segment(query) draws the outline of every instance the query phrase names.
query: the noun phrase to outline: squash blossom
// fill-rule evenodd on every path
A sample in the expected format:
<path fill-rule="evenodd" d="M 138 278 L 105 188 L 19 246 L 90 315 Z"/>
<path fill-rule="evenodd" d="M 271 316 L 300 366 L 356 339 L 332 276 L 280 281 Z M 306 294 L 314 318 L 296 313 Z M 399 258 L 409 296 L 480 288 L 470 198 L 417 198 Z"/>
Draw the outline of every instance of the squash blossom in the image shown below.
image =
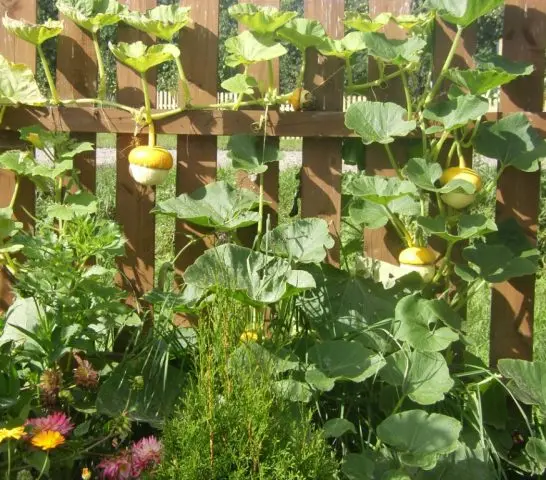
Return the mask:
<path fill-rule="evenodd" d="M 245 331 L 241 334 L 240 339 L 243 342 L 254 342 L 258 341 L 258 335 L 256 331 L 254 330 L 249 330 Z"/>
<path fill-rule="evenodd" d="M 0 429 L 0 443 L 7 439 L 13 439 L 18 440 L 22 438 L 24 436 L 25 432 L 24 426 L 19 426 L 21 427 L 17 427 L 9 429 L 4 428 Z"/>
<path fill-rule="evenodd" d="M 31 441 L 32 445 L 46 451 L 53 449 L 61 445 L 65 442 L 65 437 L 57 431 L 46 430 L 48 431 L 43 431 L 34 436 Z"/>

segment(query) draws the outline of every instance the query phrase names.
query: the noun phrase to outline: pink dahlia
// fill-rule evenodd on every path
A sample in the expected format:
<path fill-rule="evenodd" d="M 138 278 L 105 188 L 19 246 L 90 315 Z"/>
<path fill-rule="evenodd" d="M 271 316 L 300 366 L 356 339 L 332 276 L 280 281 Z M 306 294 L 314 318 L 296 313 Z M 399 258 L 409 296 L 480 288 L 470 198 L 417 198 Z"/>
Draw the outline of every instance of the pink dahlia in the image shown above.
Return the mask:
<path fill-rule="evenodd" d="M 141 438 L 138 442 L 134 443 L 131 449 L 134 472 L 139 474 L 139 473 L 149 468 L 152 468 L 159 463 L 161 459 L 162 445 L 160 441 L 154 436 Z"/>
<path fill-rule="evenodd" d="M 55 412 L 45 417 L 40 417 L 28 420 L 25 425 L 30 426 L 34 435 L 43 431 L 54 431 L 59 433 L 64 436 L 67 436 L 74 428 L 74 424 L 72 424 L 69 417 L 64 412 Z"/>
<path fill-rule="evenodd" d="M 111 458 L 104 459 L 99 463 L 98 468 L 103 471 L 101 477 L 106 480 L 126 480 L 133 477 L 133 467 L 129 455 L 125 452 L 119 456 Z"/>

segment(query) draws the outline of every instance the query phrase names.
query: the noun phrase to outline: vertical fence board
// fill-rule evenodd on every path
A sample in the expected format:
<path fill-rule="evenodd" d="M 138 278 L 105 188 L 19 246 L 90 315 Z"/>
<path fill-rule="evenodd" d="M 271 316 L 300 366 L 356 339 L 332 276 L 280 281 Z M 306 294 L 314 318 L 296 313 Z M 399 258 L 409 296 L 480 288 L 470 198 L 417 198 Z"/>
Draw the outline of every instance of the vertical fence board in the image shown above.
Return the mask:
<path fill-rule="evenodd" d="M 403 247 L 400 240 L 392 228 L 386 227 L 378 229 L 365 229 L 364 238 L 364 243 L 366 255 L 374 259 L 394 264 L 398 263 L 398 254 Z M 366 174 L 371 175 L 392 176 L 396 175 L 395 171 L 391 166 L 383 145 L 373 144 L 366 147 Z M 379 88 L 364 93 L 369 100 L 387 101 L 397 103 L 405 108 L 406 104 L 402 83 L 399 78 L 391 81 L 385 89 Z M 381 13 L 387 12 L 397 15 L 409 14 L 411 10 L 411 0 L 370 0 L 370 15 L 374 17 Z M 404 38 L 406 33 L 395 24 L 391 23 L 384 27 L 384 33 L 390 38 Z M 395 158 L 400 162 L 406 158 L 406 143 L 402 140 L 391 145 Z M 379 78 L 379 71 L 376 63 L 370 58 L 368 76 L 369 81 Z"/>
<path fill-rule="evenodd" d="M 546 32 L 546 5 L 544 0 L 506 0 L 503 41 L 503 55 L 512 60 L 533 62 L 536 71 L 529 77 L 523 77 L 503 88 L 500 102 L 501 112 L 507 113 L 519 111 L 542 112 L 544 87 Z M 535 276 L 528 276 L 515 279 L 495 286 L 492 297 L 491 331 L 490 340 L 490 363 L 494 366 L 499 358 L 516 358 L 531 359 L 533 351 L 533 332 Z M 497 192 L 496 216 L 498 221 L 511 217 L 516 219 L 532 242 L 536 243 L 540 190 L 540 172 L 526 173 L 508 168 L 499 181 Z"/>
<path fill-rule="evenodd" d="M 185 0 L 182 4 L 192 7 L 191 15 L 193 24 L 182 32 L 180 43 L 183 64 L 190 84 L 191 94 L 193 103 L 203 104 L 216 102 L 217 86 L 218 39 L 219 27 L 219 0 Z M 210 136 L 178 136 L 177 145 L 177 182 L 176 187 L 177 195 L 191 192 L 215 179 L 217 166 L 217 138 Z M 189 249 L 178 259 L 177 268 L 180 274 L 206 249 L 206 244 L 198 243 Z M 185 222 L 177 222 L 175 241 L 176 252 L 188 244 L 185 235 L 199 233 L 195 228 Z"/>
<path fill-rule="evenodd" d="M 270 204 L 264 210 L 265 217 L 269 216 L 271 224 L 271 226 L 276 226 L 278 219 L 279 185 L 279 162 L 268 163 L 268 169 L 264 175 L 264 198 Z M 259 84 L 269 85 L 269 72 L 267 62 L 262 62 L 249 68 L 249 74 L 255 77 Z M 280 9 L 280 0 L 240 0 L 240 3 L 251 3 L 260 6 L 265 6 L 274 7 Z M 247 175 L 242 172 L 238 177 L 238 183 L 242 186 L 246 188 L 257 190 L 257 182 L 253 182 Z M 279 89 L 279 59 L 273 60 L 273 86 Z M 255 232 L 255 228 L 248 228 L 242 235 L 244 242 L 252 244 L 253 235 L 248 232 Z M 279 138 L 268 138 L 267 141 L 275 145 L 279 145 Z M 247 28 L 240 24 L 240 30 Z"/>
<path fill-rule="evenodd" d="M 27 64 L 34 72 L 36 63 L 36 54 L 34 46 L 21 40 L 7 32 L 0 21 L 0 53 L 10 61 Z M 24 178 L 21 182 L 14 210 L 15 217 L 22 222 L 26 230 L 30 230 L 33 225 L 33 218 L 35 211 L 35 189 L 33 184 Z M 0 16 L 7 14 L 11 17 L 36 22 L 37 6 L 36 0 L 20 0 L 13 2 L 5 3 L 0 6 Z M 13 195 L 15 184 L 15 178 L 13 174 L 7 171 L 0 170 L 0 208 L 8 206 Z M 10 284 L 6 274 L 0 270 L 0 311 L 7 309 L 12 299 Z M 14 148 L 19 148 L 24 144 L 19 139 L 19 132 L 2 132 L 0 139 L 0 151 Z"/>
<path fill-rule="evenodd" d="M 117 136 L 117 170 L 116 193 L 116 219 L 122 227 L 127 239 L 126 252 L 125 257 L 119 259 L 119 266 L 121 273 L 121 284 L 137 298 L 153 287 L 154 281 L 155 233 L 155 218 L 150 212 L 154 205 L 155 197 L 155 192 L 153 188 L 141 186 L 134 181 L 129 172 L 128 155 L 134 143 L 134 138 L 130 135 L 125 134 Z M 117 72 L 118 84 L 118 100 L 123 104 L 139 107 L 144 103 L 141 87 L 140 77 L 132 70 L 118 62 Z M 120 24 L 118 28 L 118 41 L 133 42 L 140 40 L 151 46 L 152 40 L 148 36 L 128 26 Z M 155 6 L 155 0 L 130 0 L 126 3 L 133 10 L 145 11 Z M 152 103 L 156 103 L 156 91 L 155 84 L 156 72 L 154 68 L 148 72 L 148 87 Z M 140 135 L 137 140 L 142 144 L 147 143 L 147 136 Z"/>
<path fill-rule="evenodd" d="M 58 40 L 57 54 L 57 89 L 62 99 L 85 98 L 92 98 L 96 96 L 97 78 L 97 66 L 92 39 L 89 33 L 81 29 L 67 18 L 61 17 L 64 21 L 64 29 Z M 75 167 L 80 170 L 80 180 L 84 188 L 92 192 L 96 191 L 96 150 L 78 155 L 75 159 Z M 96 134 L 90 133 L 75 133 L 71 136 L 79 141 L 96 143 Z"/>
<path fill-rule="evenodd" d="M 336 245 L 329 251 L 328 262 L 339 266 L 340 252 L 341 191 L 342 156 L 341 151 L 341 140 L 334 138 L 303 138 L 303 165 L 301 181 L 301 191 L 302 217 L 320 217 L 327 221 L 330 231 L 336 240 Z M 305 80 L 306 88 L 313 93 L 316 99 L 317 110 L 339 111 L 343 110 L 344 64 L 337 59 L 320 56 L 313 50 L 308 51 L 306 76 Z M 342 38 L 344 34 L 344 0 L 305 0 L 305 17 L 321 22 L 329 36 L 335 38 Z"/>

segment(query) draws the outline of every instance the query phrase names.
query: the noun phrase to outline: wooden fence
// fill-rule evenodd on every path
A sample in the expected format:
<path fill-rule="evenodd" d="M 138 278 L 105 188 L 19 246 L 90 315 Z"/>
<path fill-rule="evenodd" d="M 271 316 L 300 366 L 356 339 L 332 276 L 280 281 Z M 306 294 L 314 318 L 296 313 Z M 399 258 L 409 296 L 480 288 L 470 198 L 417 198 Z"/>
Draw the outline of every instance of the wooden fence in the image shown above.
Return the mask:
<path fill-rule="evenodd" d="M 117 133 L 117 172 L 116 217 L 123 228 L 128 241 L 126 256 L 120 260 L 120 266 L 131 285 L 126 286 L 139 295 L 151 289 L 154 281 L 155 219 L 150 213 L 155 201 L 155 190 L 137 185 L 129 175 L 127 155 L 135 127 L 131 115 L 117 110 L 85 108 L 8 109 L 1 131 L 1 148 L 13 148 L 20 144 L 16 129 L 37 122 L 48 128 L 69 131 L 82 140 L 94 141 L 98 132 Z M 335 236 L 340 230 L 342 138 L 351 135 L 343 123 L 343 69 L 338 60 L 321 58 L 311 52 L 305 86 L 316 96 L 317 111 L 271 113 L 268 134 L 274 137 L 287 136 L 303 137 L 302 215 L 324 217 Z M 525 111 L 535 126 L 546 136 L 546 115 L 542 113 L 545 63 L 546 27 L 546 2 L 542 0 L 506 0 L 502 53 L 510 59 L 533 62 L 535 74 L 518 80 L 501 91 L 499 114 L 518 111 Z M 190 192 L 216 178 L 217 136 L 249 132 L 261 115 L 260 111 L 191 112 L 157 123 L 158 133 L 177 134 L 176 193 Z M 531 358 L 535 276 L 528 276 L 495 286 L 492 298 L 491 329 L 491 362 L 501 357 Z M 197 103 L 214 103 L 217 98 L 219 0 L 182 0 L 183 5 L 192 6 L 193 25 L 181 35 L 183 59 L 191 85 L 193 99 Z M 94 97 L 96 88 L 96 62 L 90 37 L 68 20 L 58 43 L 57 85 L 62 98 Z M 516 218 L 532 241 L 536 240 L 540 182 L 540 174 L 508 170 L 498 185 L 496 217 L 500 220 L 510 216 Z M 322 22 L 328 34 L 336 38 L 344 36 L 344 0 L 305 0 L 305 16 Z M 35 66 L 36 55 L 33 47 L 12 37 L 0 26 L 0 52 L 10 60 Z M 386 230 L 364 232 L 367 254 L 379 260 L 395 262 L 397 253 Z M 139 77 L 126 67 L 118 65 L 119 101 L 135 106 L 143 104 Z M 29 182 L 22 186 L 14 214 L 30 229 L 35 208 L 35 191 Z M 373 145 L 367 149 L 366 168 L 369 174 L 394 175 L 383 150 Z M 12 0 L 1 7 L 12 17 L 36 21 L 36 0 Z M 94 192 L 96 183 L 95 153 L 88 153 L 76 160 L 84 186 Z M 408 13 L 412 2 L 408 0 L 369 0 L 372 17 L 386 10 L 398 15 Z M 437 69 L 450 46 L 454 31 L 445 25 L 438 25 L 435 35 L 435 65 Z M 469 65 L 476 45 L 476 31 L 471 29 L 467 33 L 455 61 L 460 65 Z M 266 194 L 274 213 L 278 204 L 278 167 L 267 172 Z M 9 172 L 0 172 L 0 206 L 6 206 L 15 184 Z M 400 85 L 393 83 L 388 90 L 377 89 L 377 96 L 402 104 Z M 124 41 L 148 40 L 145 35 L 120 24 L 117 37 Z M 182 270 L 203 251 L 204 245 L 195 245 L 177 266 Z M 142 11 L 156 6 L 156 0 L 126 0 L 128 7 Z M 176 250 L 185 244 L 184 232 L 193 228 L 182 222 L 177 222 Z M 10 300 L 8 281 L 0 279 L 0 297 L 6 306 Z M 329 261 L 335 264 L 339 262 L 339 244 L 330 252 Z M 402 35 L 395 25 L 388 25 L 385 33 L 394 37 Z M 255 4 L 279 6 L 281 0 L 255 0 Z M 263 80 L 266 73 L 262 67 L 252 70 L 254 75 Z M 403 140 L 396 144 L 399 157 L 403 155 L 405 144 Z M 370 79 L 377 76 L 377 67 L 372 63 L 369 67 Z M 155 79 L 151 75 L 150 88 L 155 99 Z"/>

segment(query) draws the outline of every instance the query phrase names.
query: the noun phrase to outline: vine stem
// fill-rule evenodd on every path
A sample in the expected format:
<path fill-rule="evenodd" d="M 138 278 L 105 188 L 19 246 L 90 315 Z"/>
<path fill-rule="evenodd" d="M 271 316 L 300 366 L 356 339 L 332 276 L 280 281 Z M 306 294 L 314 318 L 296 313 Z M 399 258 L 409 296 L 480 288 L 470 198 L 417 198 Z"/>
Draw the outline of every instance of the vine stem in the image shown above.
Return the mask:
<path fill-rule="evenodd" d="M 119 109 L 130 113 L 134 116 L 138 115 L 139 110 L 116 102 L 105 100 L 90 98 L 82 98 L 80 99 L 75 99 L 61 100 L 61 105 L 84 105 L 88 104 L 110 107 Z"/>
<path fill-rule="evenodd" d="M 146 122 L 149 128 L 148 135 L 148 144 L 150 147 L 154 147 L 156 142 L 155 135 L 155 127 L 152 119 L 151 106 L 151 102 L 149 94 L 146 76 L 144 73 L 141 73 L 141 81 L 145 104 L 145 108 Z"/>
<path fill-rule="evenodd" d="M 406 100 L 408 115 L 408 120 L 412 118 L 413 114 L 413 104 L 409 87 L 408 78 L 405 71 L 401 69 L 400 70 L 401 74 L 401 78 L 405 96 Z"/>
<path fill-rule="evenodd" d="M 274 61 L 270 60 L 267 62 L 268 68 L 268 75 L 269 89 L 271 92 L 274 88 L 274 81 L 275 83 L 274 72 L 273 62 Z"/>
<path fill-rule="evenodd" d="M 402 72 L 408 71 L 412 67 L 408 66 L 404 68 L 396 71 L 390 74 L 380 77 L 379 79 L 362 84 L 355 84 L 346 88 L 347 93 L 356 93 L 362 90 L 364 90 L 381 85 L 387 81 L 401 76 Z"/>
<path fill-rule="evenodd" d="M 302 50 L 302 61 L 297 81 L 297 88 L 303 88 L 305 79 L 306 61 L 306 50 Z"/>
<path fill-rule="evenodd" d="M 12 440 L 8 439 L 7 448 L 7 459 L 8 463 L 7 466 L 7 471 L 6 476 L 7 480 L 10 480 L 11 478 L 11 441 Z"/>
<path fill-rule="evenodd" d="M 17 174 L 16 179 L 16 181 L 10 203 L 8 207 L 9 209 L 13 210 L 20 187 L 20 185 L 21 181 L 19 176 Z"/>
<path fill-rule="evenodd" d="M 388 158 L 391 164 L 391 165 L 396 172 L 398 178 L 402 180 L 403 180 L 403 176 L 400 170 L 400 168 L 389 145 L 388 144 L 384 144 L 385 149 L 387 153 Z"/>
<path fill-rule="evenodd" d="M 96 56 L 97 62 L 99 81 L 97 92 L 98 98 L 100 100 L 104 100 L 106 96 L 106 76 L 104 62 L 101 51 L 98 36 L 98 32 L 92 32 L 92 38 Z"/>
<path fill-rule="evenodd" d="M 396 216 L 387 206 L 383 206 L 387 215 L 397 234 L 404 244 L 408 247 L 413 246 L 413 240 L 410 234 L 402 222 Z"/>
<path fill-rule="evenodd" d="M 349 88 L 353 86 L 354 84 L 353 70 L 350 62 L 350 58 L 346 58 L 345 60 L 346 68 L 347 75 L 348 85 Z"/>
<path fill-rule="evenodd" d="M 450 67 L 455 55 L 457 49 L 461 40 L 464 28 L 459 26 L 453 41 L 451 48 L 439 74 L 437 79 L 428 95 L 425 98 L 423 102 L 419 104 L 419 109 L 426 107 L 435 97 L 438 93 L 441 87 L 444 78 L 447 72 Z"/>
<path fill-rule="evenodd" d="M 46 76 L 50 91 L 52 96 L 52 100 L 53 104 L 57 105 L 61 103 L 49 65 L 43 51 L 42 45 L 37 45 L 37 51 Z"/>
<path fill-rule="evenodd" d="M 49 453 L 47 453 L 45 458 L 41 469 L 39 475 L 36 480 L 40 480 L 42 477 L 45 471 L 49 458 Z"/>
<path fill-rule="evenodd" d="M 175 57 L 175 61 L 181 83 L 181 90 L 184 102 L 184 107 L 187 108 L 187 106 L 191 104 L 191 93 L 189 87 L 188 81 L 186 76 L 180 56 Z"/>

